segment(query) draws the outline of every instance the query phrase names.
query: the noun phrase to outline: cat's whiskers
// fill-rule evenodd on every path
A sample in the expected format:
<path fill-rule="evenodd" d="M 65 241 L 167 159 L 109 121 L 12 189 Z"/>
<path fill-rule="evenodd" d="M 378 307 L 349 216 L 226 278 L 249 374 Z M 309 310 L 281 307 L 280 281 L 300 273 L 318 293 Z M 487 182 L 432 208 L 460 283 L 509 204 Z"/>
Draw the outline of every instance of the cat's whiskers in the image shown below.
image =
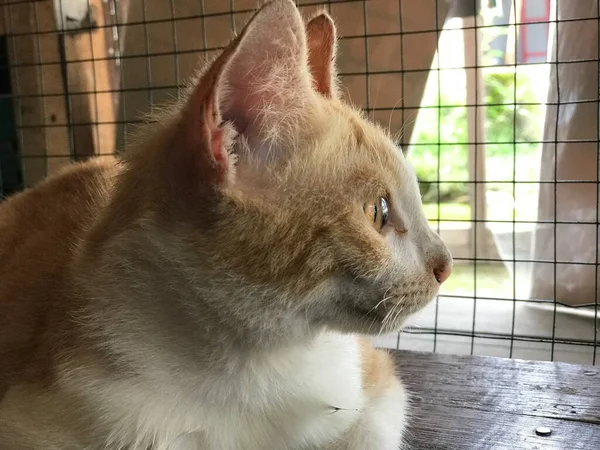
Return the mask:
<path fill-rule="evenodd" d="M 368 116 L 372 118 L 374 115 L 374 111 L 378 102 L 378 98 L 381 86 L 381 84 L 380 82 L 377 86 L 376 94 L 375 96 L 375 100 L 373 104 L 373 108 L 370 112 L 369 110 Z"/>
<path fill-rule="evenodd" d="M 391 110 L 388 122 L 388 131 L 391 130 L 391 123 L 393 115 L 394 112 L 399 103 L 403 102 L 403 98 L 401 98 L 394 104 Z"/>
<path fill-rule="evenodd" d="M 398 307 L 398 311 L 395 315 L 391 323 L 396 323 L 397 320 L 400 315 L 404 310 L 404 308 L 400 307 L 399 309 Z M 406 297 L 405 295 L 398 301 L 398 305 L 401 305 L 401 303 L 405 298 Z M 393 331 L 391 328 L 389 331 Z"/>
<path fill-rule="evenodd" d="M 417 112 L 413 111 L 408 116 L 404 121 L 398 131 L 396 132 L 392 135 L 392 140 L 397 143 L 400 143 L 402 136 L 403 136 L 405 127 L 409 124 L 415 123 L 416 122 L 416 118 Z M 390 129 L 392 116 L 390 114 L 390 121 L 388 126 L 388 130 Z M 394 112 L 392 109 L 392 113 Z"/>
<path fill-rule="evenodd" d="M 406 296 L 402 296 L 399 301 L 395 303 L 392 309 L 386 315 L 383 321 L 378 334 L 378 339 L 384 331 L 389 332 L 393 331 L 392 323 L 393 325 L 404 310 L 402 303 Z"/>
<path fill-rule="evenodd" d="M 372 308 L 369 310 L 367 314 L 368 314 L 374 311 L 380 306 L 387 301 L 393 298 L 393 295 L 389 296 L 387 296 L 387 294 L 391 288 L 388 288 L 384 294 L 384 298 L 379 302 Z"/>
<path fill-rule="evenodd" d="M 400 307 L 399 301 L 393 305 L 393 306 L 391 310 L 387 313 L 383 320 L 377 337 L 379 338 L 383 332 L 386 328 L 391 319 L 395 313 Z"/>
<path fill-rule="evenodd" d="M 314 339 L 313 336 L 310 325 L 309 327 L 308 325 L 308 331 L 309 337 L 311 341 Z M 309 309 L 305 308 L 305 319 L 307 324 L 309 324 L 308 310 Z"/>
<path fill-rule="evenodd" d="M 384 292 L 384 296 L 382 300 L 379 302 L 364 315 L 366 315 L 370 314 L 372 312 L 387 301 L 393 298 L 393 294 L 392 296 L 387 296 L 388 293 L 391 289 L 391 287 Z M 369 326 L 369 332 L 373 326 L 376 320 L 377 319 L 373 318 Z"/>

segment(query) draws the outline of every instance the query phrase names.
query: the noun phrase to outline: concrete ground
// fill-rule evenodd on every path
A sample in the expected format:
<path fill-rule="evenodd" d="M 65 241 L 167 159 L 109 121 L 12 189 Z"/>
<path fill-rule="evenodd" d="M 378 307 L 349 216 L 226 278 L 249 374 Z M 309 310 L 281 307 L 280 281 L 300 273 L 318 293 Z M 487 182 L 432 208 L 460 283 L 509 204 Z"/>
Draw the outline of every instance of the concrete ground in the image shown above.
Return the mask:
<path fill-rule="evenodd" d="M 559 361 L 583 364 L 600 364 L 600 330 L 595 330 L 600 323 L 593 319 L 593 310 L 588 313 L 588 317 L 558 311 L 555 316 L 551 303 L 546 311 L 535 304 L 505 300 L 494 300 L 447 297 L 441 296 L 438 301 L 433 302 L 409 320 L 405 332 L 383 335 L 375 339 L 375 344 L 383 347 L 456 354 L 472 354 L 547 361 Z M 444 334 L 443 330 L 463 334 L 459 336 Z M 484 337 L 471 337 L 473 330 Z M 552 344 L 553 335 L 555 340 L 570 341 Z M 522 338 L 510 341 L 510 335 Z M 429 330 L 437 327 L 438 333 Z M 544 339 L 551 342 L 539 342 Z M 577 345 L 578 342 L 588 345 Z M 594 362 L 594 351 L 597 357 Z"/>

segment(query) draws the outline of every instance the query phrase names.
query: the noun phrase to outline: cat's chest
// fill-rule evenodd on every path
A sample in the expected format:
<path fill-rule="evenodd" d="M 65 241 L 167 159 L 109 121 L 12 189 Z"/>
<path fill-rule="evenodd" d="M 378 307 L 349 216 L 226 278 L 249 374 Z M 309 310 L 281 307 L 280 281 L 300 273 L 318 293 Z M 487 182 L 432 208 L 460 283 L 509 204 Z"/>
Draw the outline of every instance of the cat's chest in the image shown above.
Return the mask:
<path fill-rule="evenodd" d="M 325 442 L 343 434 L 360 415 L 364 402 L 361 383 L 361 368 L 358 345 L 354 337 L 330 334 L 319 337 L 312 346 L 275 354 L 249 365 L 240 373 L 212 380 L 196 392 L 178 392 L 174 385 L 172 394 L 152 399 L 146 405 L 138 405 L 137 424 L 122 422 L 116 426 L 127 426 L 149 431 L 154 437 L 163 436 L 157 450 L 211 450 L 283 448 L 302 450 L 322 446 Z M 127 432 L 116 430 L 118 434 L 132 436 Z"/>
<path fill-rule="evenodd" d="M 361 376 L 361 368 L 358 345 L 354 337 L 328 334 L 318 338 L 314 345 L 307 349 L 303 348 L 273 356 L 251 368 L 249 373 L 242 376 L 245 381 L 238 386 L 240 403 L 238 414 L 231 414 L 232 410 L 219 410 L 213 419 L 218 434 L 231 436 L 230 447 L 213 444 L 207 448 L 253 448 L 248 443 L 257 443 L 256 449 L 275 448 L 304 449 L 318 447 L 333 437 L 341 435 L 359 416 L 364 403 Z"/>

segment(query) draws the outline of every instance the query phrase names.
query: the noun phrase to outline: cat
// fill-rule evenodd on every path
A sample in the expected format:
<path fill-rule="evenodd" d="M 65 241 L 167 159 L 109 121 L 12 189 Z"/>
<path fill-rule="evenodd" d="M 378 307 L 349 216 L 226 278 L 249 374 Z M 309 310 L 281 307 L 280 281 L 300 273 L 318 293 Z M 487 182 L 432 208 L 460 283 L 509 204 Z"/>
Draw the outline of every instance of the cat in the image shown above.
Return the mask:
<path fill-rule="evenodd" d="M 0 450 L 297 450 L 392 450 L 404 445 L 409 401 L 388 352 L 371 347 L 368 336 L 399 329 L 407 317 L 430 302 L 451 272 L 452 257 L 425 219 L 415 173 L 387 133 L 341 100 L 335 64 L 337 38 L 334 23 L 327 13 L 319 13 L 305 24 L 292 0 L 274 0 L 263 5 L 245 27 L 191 85 L 183 101 L 159 114 L 117 160 L 77 163 L 31 189 L 15 195 L 0 204 Z"/>

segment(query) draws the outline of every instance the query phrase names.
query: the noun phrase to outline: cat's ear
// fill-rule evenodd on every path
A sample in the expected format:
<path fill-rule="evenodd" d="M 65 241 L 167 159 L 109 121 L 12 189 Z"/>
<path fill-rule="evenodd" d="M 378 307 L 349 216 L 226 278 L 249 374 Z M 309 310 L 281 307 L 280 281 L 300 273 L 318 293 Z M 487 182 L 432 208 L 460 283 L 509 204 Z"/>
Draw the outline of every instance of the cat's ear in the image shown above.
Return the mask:
<path fill-rule="evenodd" d="M 327 13 L 324 12 L 317 15 L 308 22 L 306 26 L 306 30 L 309 58 L 309 64 L 315 90 L 326 97 L 337 97 L 336 72 L 335 62 L 337 41 L 335 24 L 332 19 Z"/>
<path fill-rule="evenodd" d="M 229 44 L 200 80 L 191 95 L 182 113 L 183 125 L 180 132 L 179 144 L 183 143 L 183 152 L 192 153 L 207 149 L 206 155 L 195 157 L 207 160 L 202 163 L 211 173 L 203 173 L 204 179 L 226 180 L 231 169 L 227 147 L 227 123 L 246 138 L 250 149 L 258 159 L 266 158 L 275 147 L 271 141 L 287 134 L 284 126 L 296 123 L 295 119 L 301 114 L 312 93 L 304 24 L 297 9 L 291 0 L 275 0 L 264 5 L 255 15 L 236 39 Z"/>
<path fill-rule="evenodd" d="M 224 120 L 232 122 L 238 131 L 253 136 L 260 135 L 261 129 L 273 127 L 274 123 L 282 123 L 282 118 L 300 111 L 310 91 L 310 76 L 308 72 L 306 38 L 303 21 L 294 3 L 290 0 L 275 0 L 262 7 L 245 29 L 236 52 L 225 69 L 220 87 L 222 94 L 220 107 Z"/>

